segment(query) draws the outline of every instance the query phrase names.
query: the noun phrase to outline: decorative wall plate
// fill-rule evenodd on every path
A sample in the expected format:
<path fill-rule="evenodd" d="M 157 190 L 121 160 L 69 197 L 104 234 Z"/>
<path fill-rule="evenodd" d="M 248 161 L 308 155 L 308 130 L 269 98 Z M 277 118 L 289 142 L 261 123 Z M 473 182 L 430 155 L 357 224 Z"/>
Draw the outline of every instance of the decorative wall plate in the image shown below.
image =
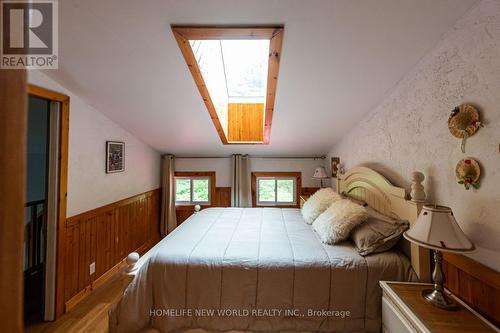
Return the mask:
<path fill-rule="evenodd" d="M 469 104 L 462 104 L 454 109 L 451 113 L 448 120 L 448 125 L 450 133 L 454 136 L 458 138 L 462 139 L 462 144 L 461 149 L 465 154 L 465 140 L 476 132 L 481 125 L 479 118 L 479 114 L 476 108 Z"/>
<path fill-rule="evenodd" d="M 469 190 L 471 186 L 477 190 L 480 186 L 479 180 L 481 172 L 479 164 L 476 160 L 470 158 L 466 158 L 459 161 L 457 165 L 455 170 L 458 183 L 464 185 L 465 189 Z"/>

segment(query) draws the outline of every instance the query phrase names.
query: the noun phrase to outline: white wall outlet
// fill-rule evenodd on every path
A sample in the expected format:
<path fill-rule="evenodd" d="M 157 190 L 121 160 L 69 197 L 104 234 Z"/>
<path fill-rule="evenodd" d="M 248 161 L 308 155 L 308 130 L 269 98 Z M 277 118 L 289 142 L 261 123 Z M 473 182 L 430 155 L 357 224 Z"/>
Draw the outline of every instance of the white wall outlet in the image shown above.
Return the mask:
<path fill-rule="evenodd" d="M 89 270 L 90 268 L 90 275 L 94 274 L 95 272 L 95 262 L 92 262 L 90 265 Z"/>

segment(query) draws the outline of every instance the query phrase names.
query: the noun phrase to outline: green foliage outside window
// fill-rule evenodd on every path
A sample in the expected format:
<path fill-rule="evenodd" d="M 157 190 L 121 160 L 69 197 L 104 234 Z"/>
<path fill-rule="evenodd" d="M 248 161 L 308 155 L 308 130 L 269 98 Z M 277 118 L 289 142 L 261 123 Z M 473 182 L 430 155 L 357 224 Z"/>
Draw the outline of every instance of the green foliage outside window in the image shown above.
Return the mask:
<path fill-rule="evenodd" d="M 286 202 L 293 203 L 294 199 L 293 187 L 293 180 L 288 179 L 284 180 L 277 179 L 277 201 L 280 202 Z"/>
<path fill-rule="evenodd" d="M 176 186 L 175 184 L 176 192 L 176 201 L 188 202 L 191 200 L 190 195 L 191 180 L 189 179 L 176 179 Z"/>
<path fill-rule="evenodd" d="M 294 180 L 290 179 L 277 179 L 274 178 L 270 179 L 258 179 L 258 202 L 269 202 L 290 203 L 294 203 Z"/>
<path fill-rule="evenodd" d="M 177 202 L 209 202 L 209 179 L 200 179 L 180 178 L 175 179 L 175 197 Z M 191 182 L 193 182 L 193 192 L 191 195 Z"/>
<path fill-rule="evenodd" d="M 273 179 L 259 179 L 259 201 L 262 202 L 274 202 L 275 200 L 275 180 Z"/>
<path fill-rule="evenodd" d="M 193 201 L 196 202 L 208 202 L 209 200 L 209 183 L 208 179 L 193 179 Z"/>

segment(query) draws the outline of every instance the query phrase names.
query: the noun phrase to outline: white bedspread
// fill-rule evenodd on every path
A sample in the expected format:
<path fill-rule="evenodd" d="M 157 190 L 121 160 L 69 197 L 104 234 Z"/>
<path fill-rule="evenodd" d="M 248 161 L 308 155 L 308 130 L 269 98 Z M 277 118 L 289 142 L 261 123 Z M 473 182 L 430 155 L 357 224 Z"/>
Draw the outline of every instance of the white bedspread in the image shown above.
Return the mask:
<path fill-rule="evenodd" d="M 244 331 L 269 331 L 378 332 L 380 328 L 381 292 L 377 282 L 381 280 L 413 281 L 416 277 L 406 257 L 395 250 L 364 257 L 360 256 L 352 244 L 348 242 L 333 246 L 321 243 L 316 233 L 304 222 L 299 209 L 257 208 L 210 208 L 193 215 L 153 249 L 150 257 L 143 265 L 117 305 L 110 313 L 110 332 L 136 332 L 147 327 L 153 327 L 163 332 L 180 331 L 191 328 L 201 328 L 211 331 L 239 330 Z"/>

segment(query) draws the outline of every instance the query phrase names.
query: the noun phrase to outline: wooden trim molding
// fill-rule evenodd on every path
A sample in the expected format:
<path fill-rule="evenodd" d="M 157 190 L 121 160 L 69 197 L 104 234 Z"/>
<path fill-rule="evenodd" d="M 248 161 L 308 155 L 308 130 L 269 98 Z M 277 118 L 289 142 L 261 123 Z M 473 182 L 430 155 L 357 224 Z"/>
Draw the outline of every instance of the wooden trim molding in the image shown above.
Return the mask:
<path fill-rule="evenodd" d="M 0 109 L 3 117 L 0 123 L 0 180 L 0 253 L 0 265 L 2 272 L 0 276 L 0 288 L 2 295 L 0 301 L 1 331 L 19 333 L 23 331 L 22 317 L 23 313 L 23 270 L 22 263 L 24 224 L 26 150 L 27 106 L 26 90 L 27 82 L 27 75 L 25 70 L 14 70 L 0 69 Z"/>
<path fill-rule="evenodd" d="M 171 25 L 172 31 L 203 100 L 219 136 L 223 144 L 269 144 L 270 139 L 276 92 L 284 30 L 283 25 L 260 26 L 201 26 Z M 221 40 L 240 39 L 270 39 L 269 53 L 266 104 L 264 119 L 264 137 L 262 142 L 230 142 L 222 125 L 200 70 L 194 54 L 190 45 L 189 40 L 210 40 L 213 39 Z"/>
<path fill-rule="evenodd" d="M 302 189 L 301 184 L 301 172 L 251 172 L 251 189 L 252 203 L 252 207 L 267 207 L 290 208 L 300 208 L 300 201 L 299 197 L 301 193 Z M 271 205 L 267 206 L 261 205 L 257 205 L 257 186 L 256 181 L 258 177 L 291 177 L 296 178 L 296 189 L 295 198 L 296 202 L 292 205 Z"/>
<path fill-rule="evenodd" d="M 471 259 L 463 255 L 450 253 L 443 253 L 443 269 L 446 277 L 445 286 L 454 294 L 498 327 L 500 326 L 500 273 Z"/>
<path fill-rule="evenodd" d="M 220 25 L 216 26 L 188 25 L 172 25 L 171 27 L 173 31 L 182 37 L 188 40 L 202 40 L 225 39 L 234 39 L 238 40 L 251 39 L 271 39 L 281 32 L 283 29 L 283 25 L 269 26 L 228 26 Z"/>
<path fill-rule="evenodd" d="M 281 56 L 281 52 L 284 30 L 282 29 L 276 32 L 276 33 L 270 41 L 268 72 L 267 86 L 266 107 L 264 119 L 264 144 L 269 144 L 270 142 L 271 131 L 273 115 L 274 111 L 275 97 L 277 87 L 277 83 L 279 71 L 279 67 Z"/>
<path fill-rule="evenodd" d="M 69 123 L 70 99 L 67 95 L 34 85 L 28 84 L 28 95 L 30 95 L 49 100 L 61 102 L 60 115 L 59 150 L 59 190 L 57 239 L 56 296 L 56 309 L 55 313 L 57 318 L 62 315 L 64 311 L 63 282 L 64 274 L 65 234 L 66 230 L 65 227 L 67 203 L 68 164 L 69 136 Z"/>

